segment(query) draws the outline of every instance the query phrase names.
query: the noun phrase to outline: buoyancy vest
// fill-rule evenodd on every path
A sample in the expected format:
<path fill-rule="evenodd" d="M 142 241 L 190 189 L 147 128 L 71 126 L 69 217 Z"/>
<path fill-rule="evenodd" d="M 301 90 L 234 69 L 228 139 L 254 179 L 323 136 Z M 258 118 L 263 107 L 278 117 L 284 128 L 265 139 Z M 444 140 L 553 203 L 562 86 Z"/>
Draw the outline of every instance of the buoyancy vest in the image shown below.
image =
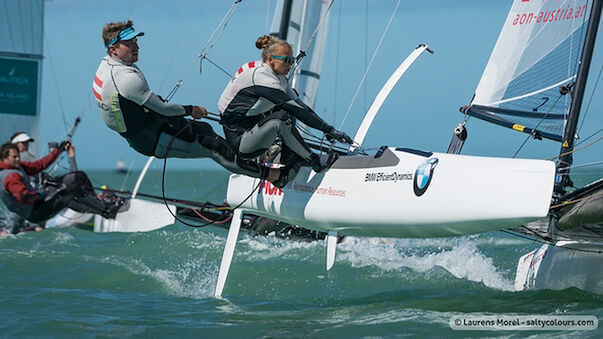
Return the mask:
<path fill-rule="evenodd" d="M 34 205 L 29 205 L 20 203 L 11 193 L 5 189 L 5 182 L 7 178 L 10 174 L 17 173 L 21 177 L 22 181 L 26 188 L 30 191 L 36 190 L 32 187 L 30 178 L 20 166 L 19 168 L 15 169 L 0 169 L 0 184 L 2 185 L 0 194 L 0 198 L 6 207 L 12 212 L 26 219 L 30 216 Z"/>
<path fill-rule="evenodd" d="M 242 65 L 222 93 L 218 103 L 218 108 L 222 116 L 222 122 L 225 127 L 232 130 L 244 130 L 250 128 L 261 120 L 263 114 L 273 109 L 277 106 L 296 99 L 296 95 L 290 87 L 286 75 L 278 75 L 266 64 L 261 61 L 253 61 Z"/>
<path fill-rule="evenodd" d="M 181 117 L 190 113 L 192 106 L 184 106 L 165 102 L 151 91 L 143 74 L 135 64 L 129 64 L 106 55 L 101 62 L 96 72 L 93 83 L 93 93 L 103 119 L 106 125 L 127 139 L 131 147 L 146 155 L 153 155 L 162 124 L 171 117 Z"/>

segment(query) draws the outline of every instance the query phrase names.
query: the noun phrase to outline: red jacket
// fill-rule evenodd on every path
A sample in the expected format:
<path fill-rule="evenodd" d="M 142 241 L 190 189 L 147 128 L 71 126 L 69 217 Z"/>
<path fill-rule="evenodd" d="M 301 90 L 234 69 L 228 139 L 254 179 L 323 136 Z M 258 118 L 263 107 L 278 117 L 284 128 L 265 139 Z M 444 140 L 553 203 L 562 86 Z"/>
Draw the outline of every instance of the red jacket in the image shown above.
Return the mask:
<path fill-rule="evenodd" d="M 15 172 L 7 176 L 2 186 L 4 190 L 8 192 L 20 203 L 28 205 L 31 205 L 40 199 L 40 194 L 36 191 L 32 191 L 28 190 L 21 176 Z M 59 150 L 55 148 L 46 156 L 38 160 L 30 162 L 21 162 L 21 168 L 29 175 L 33 175 L 41 172 L 50 166 L 57 158 L 59 154 Z M 16 169 L 0 162 L 0 170 L 7 169 Z"/>

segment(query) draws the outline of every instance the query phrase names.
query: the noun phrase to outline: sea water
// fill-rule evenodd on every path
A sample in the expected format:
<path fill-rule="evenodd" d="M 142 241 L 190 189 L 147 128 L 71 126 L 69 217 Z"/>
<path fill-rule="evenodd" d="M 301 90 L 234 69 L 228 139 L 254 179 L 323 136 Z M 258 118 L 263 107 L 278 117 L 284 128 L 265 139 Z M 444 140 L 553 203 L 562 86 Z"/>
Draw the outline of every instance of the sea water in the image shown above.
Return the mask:
<path fill-rule="evenodd" d="M 338 246 L 335 267 L 325 272 L 325 247 L 323 242 L 291 240 L 241 233 L 222 299 L 213 296 L 227 230 L 213 226 L 197 229 L 178 223 L 153 232 L 143 233 L 94 233 L 85 228 L 55 228 L 0 238 L 0 337 L 294 337 L 522 337 L 526 336 L 569 337 L 601 337 L 603 325 L 594 331 L 453 331 L 449 324 L 452 316 L 508 316 L 575 315 L 594 316 L 603 324 L 603 297 L 573 288 L 560 291 L 547 290 L 515 292 L 513 288 L 517 261 L 524 254 L 540 246 L 540 244 L 500 232 L 443 239 L 389 239 L 348 237 Z M 168 171 L 164 184 L 166 196 L 188 200 L 220 202 L 225 197 L 227 174 L 222 171 Z M 94 185 L 131 189 L 137 175 L 123 176 L 107 171 L 91 171 Z M 161 195 L 161 172 L 153 171 L 143 182 L 140 192 Z"/>

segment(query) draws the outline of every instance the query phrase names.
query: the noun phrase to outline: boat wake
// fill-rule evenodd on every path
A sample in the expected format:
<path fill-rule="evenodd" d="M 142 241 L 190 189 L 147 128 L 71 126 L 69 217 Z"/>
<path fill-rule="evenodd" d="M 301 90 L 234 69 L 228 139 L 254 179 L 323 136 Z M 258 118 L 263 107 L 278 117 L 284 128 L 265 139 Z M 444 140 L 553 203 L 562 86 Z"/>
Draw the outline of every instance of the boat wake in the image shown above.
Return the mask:
<path fill-rule="evenodd" d="M 493 260 L 482 253 L 477 247 L 475 240 L 465 237 L 458 239 L 431 239 L 427 240 L 415 239 L 372 239 L 350 238 L 339 246 L 338 261 L 348 261 L 353 267 L 376 266 L 385 271 L 395 271 L 407 268 L 420 273 L 427 273 L 438 268 L 442 268 L 457 278 L 481 283 L 490 288 L 506 291 L 513 291 L 513 281 L 505 277 L 503 273 L 493 264 Z"/>

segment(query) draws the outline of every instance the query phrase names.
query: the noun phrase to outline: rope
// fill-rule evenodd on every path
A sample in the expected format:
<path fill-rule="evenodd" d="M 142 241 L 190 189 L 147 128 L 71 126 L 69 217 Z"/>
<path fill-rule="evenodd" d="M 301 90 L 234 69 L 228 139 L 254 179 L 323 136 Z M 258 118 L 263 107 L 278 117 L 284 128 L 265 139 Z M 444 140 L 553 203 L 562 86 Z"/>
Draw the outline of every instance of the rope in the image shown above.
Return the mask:
<path fill-rule="evenodd" d="M 196 225 L 188 223 L 177 217 L 171 210 L 168 205 L 167 200 L 165 196 L 165 175 L 167 164 L 167 160 L 169 152 L 173 143 L 178 135 L 180 134 L 192 124 L 190 119 L 187 124 L 183 127 L 173 136 L 168 145 L 165 156 L 163 165 L 162 174 L 162 181 L 161 185 L 162 189 L 162 198 L 165 205 L 171 215 L 178 221 L 187 226 L 196 228 L 200 228 L 208 226 L 218 222 L 218 220 L 214 220 L 210 222 L 200 225 Z M 264 180 L 260 180 L 256 186 L 246 198 L 238 205 L 232 209 L 233 211 L 243 205 L 258 189 Z"/>
<path fill-rule="evenodd" d="M 367 68 L 355 93 L 351 102 L 350 103 L 342 121 L 338 129 L 341 129 L 346 120 L 357 97 L 370 69 L 379 50 L 386 34 L 394 18 L 401 1 L 402 0 L 398 0 L 398 1 L 391 15 L 384 31 L 375 50 Z"/>
<path fill-rule="evenodd" d="M 562 156 L 574 153 L 575 152 L 586 148 L 603 139 L 603 137 L 599 137 L 599 138 L 584 146 L 579 148 L 575 148 L 572 150 L 558 155 L 553 157 L 547 158 L 544 160 L 553 160 Z"/>
<path fill-rule="evenodd" d="M 567 201 L 563 201 L 565 202 L 555 205 L 551 206 L 550 209 L 554 209 L 565 206 L 573 204 L 589 198 L 599 193 L 594 193 L 592 194 L 578 199 Z"/>

